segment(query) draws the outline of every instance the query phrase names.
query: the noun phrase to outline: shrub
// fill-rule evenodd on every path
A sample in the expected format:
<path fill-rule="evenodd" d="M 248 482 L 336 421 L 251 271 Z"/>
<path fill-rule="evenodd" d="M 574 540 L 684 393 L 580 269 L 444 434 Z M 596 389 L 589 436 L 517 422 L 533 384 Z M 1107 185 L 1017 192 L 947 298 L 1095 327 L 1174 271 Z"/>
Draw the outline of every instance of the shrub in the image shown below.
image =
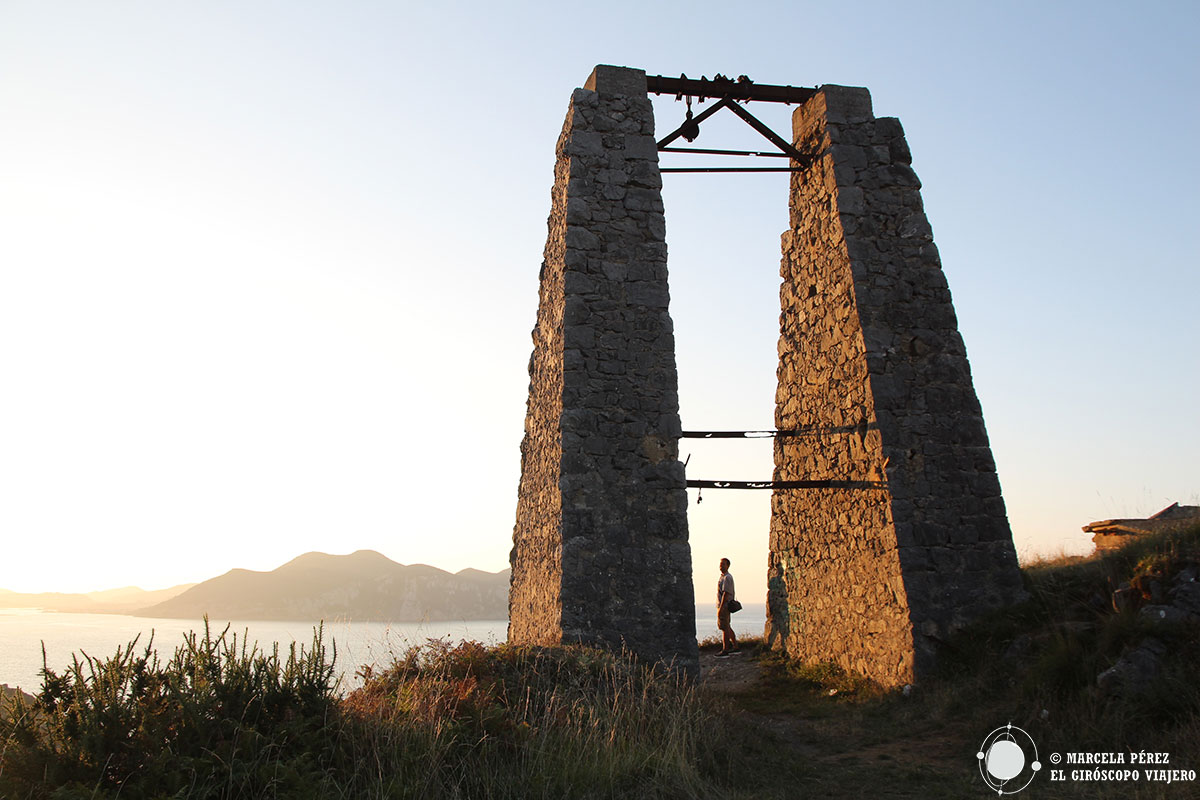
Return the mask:
<path fill-rule="evenodd" d="M 71 796 L 128 798 L 178 796 L 201 798 L 283 794 L 302 797 L 312 775 L 321 773 L 321 764 L 312 758 L 311 743 L 328 725 L 336 700 L 333 688 L 333 659 L 328 659 L 319 628 L 309 649 L 292 647 L 284 659 L 277 644 L 269 654 L 230 635 L 228 628 L 214 638 L 206 620 L 203 638 L 192 632 L 164 666 L 150 643 L 139 651 L 136 639 L 107 660 L 83 654 L 61 675 L 44 665 L 42 688 L 32 709 L 19 704 L 0 751 L 0 788 L 5 796 L 38 798 Z"/>

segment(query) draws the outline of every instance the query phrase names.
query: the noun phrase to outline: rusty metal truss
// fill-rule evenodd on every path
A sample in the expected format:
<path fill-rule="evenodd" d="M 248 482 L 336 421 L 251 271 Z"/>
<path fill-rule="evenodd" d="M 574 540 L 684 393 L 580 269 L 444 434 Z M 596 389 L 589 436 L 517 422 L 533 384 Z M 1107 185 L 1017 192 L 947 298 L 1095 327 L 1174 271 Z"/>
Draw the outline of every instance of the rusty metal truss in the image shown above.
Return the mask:
<path fill-rule="evenodd" d="M 674 94 L 677 100 L 686 99 L 688 107 L 684 123 L 657 143 L 659 152 L 775 158 L 787 158 L 796 163 L 785 167 L 661 167 L 660 172 L 667 173 L 797 172 L 807 168 L 811 160 L 746 109 L 742 104 L 756 102 L 804 103 L 818 91 L 812 88 L 756 84 L 744 75 L 735 80 L 718 74 L 711 80 L 704 77 L 698 80 L 688 79 L 686 75 L 675 78 L 660 76 L 647 76 L 648 92 L 656 94 Z M 669 146 L 680 137 L 692 142 L 699 134 L 699 124 L 723 109 L 728 109 L 775 146 L 779 151 L 755 151 L 675 147 Z M 691 109 L 691 98 L 696 98 L 702 103 L 707 99 L 717 99 L 716 103 L 693 117 Z"/>

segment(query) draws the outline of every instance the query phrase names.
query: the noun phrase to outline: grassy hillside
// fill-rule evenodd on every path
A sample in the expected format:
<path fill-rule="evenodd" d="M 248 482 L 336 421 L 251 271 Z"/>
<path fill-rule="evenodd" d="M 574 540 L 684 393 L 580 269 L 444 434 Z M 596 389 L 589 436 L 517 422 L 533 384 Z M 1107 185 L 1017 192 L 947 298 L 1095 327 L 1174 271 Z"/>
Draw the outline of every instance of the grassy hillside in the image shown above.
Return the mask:
<path fill-rule="evenodd" d="M 954 798 L 987 796 L 974 755 L 989 731 L 1010 722 L 1030 732 L 1046 765 L 1029 797 L 1176 798 L 1200 795 L 1200 784 L 1050 783 L 1051 752 L 1169 752 L 1171 768 L 1200 769 L 1200 627 L 1184 610 L 1200 583 L 1199 531 L 1141 542 L 1114 555 L 1034 565 L 1025 571 L 1032 599 L 945 642 L 944 675 L 905 692 L 887 691 L 827 665 L 800 665 L 763 651 L 721 661 L 703 653 L 704 679 L 697 687 L 651 671 L 625 658 L 588 649 L 432 644 L 410 651 L 381 673 L 364 673 L 364 687 L 342 698 L 332 685 L 333 659 L 317 634 L 311 647 L 285 653 L 256 651 L 226 634 L 190 638 L 163 664 L 148 647 L 131 646 L 107 660 L 85 658 L 61 673 L 49 670 L 35 706 L 14 705 L 14 720 L 0 728 L 0 796 L 8 798 L 137 797 L 529 798 L 756 798 L 829 797 Z"/>

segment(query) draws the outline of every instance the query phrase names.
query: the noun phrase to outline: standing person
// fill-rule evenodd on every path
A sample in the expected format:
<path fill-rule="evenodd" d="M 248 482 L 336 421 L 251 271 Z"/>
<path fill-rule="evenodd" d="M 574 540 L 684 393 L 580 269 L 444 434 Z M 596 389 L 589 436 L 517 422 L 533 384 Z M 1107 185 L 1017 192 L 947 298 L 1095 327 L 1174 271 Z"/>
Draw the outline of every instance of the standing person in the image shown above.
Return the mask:
<path fill-rule="evenodd" d="M 735 598 L 734 578 L 728 571 L 731 561 L 727 558 L 722 558 L 719 564 L 720 576 L 718 581 L 717 600 L 718 626 L 723 635 L 722 649 L 716 657 L 726 657 L 739 652 L 738 643 L 730 623 L 730 605 Z"/>

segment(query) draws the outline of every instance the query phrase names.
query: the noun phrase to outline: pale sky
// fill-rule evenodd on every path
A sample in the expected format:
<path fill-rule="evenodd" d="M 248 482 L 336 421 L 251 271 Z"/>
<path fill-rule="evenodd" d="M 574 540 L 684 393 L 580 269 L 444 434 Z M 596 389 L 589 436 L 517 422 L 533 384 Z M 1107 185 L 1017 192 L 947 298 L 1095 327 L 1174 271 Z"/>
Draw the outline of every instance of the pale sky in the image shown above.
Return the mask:
<path fill-rule="evenodd" d="M 1100 518 L 1149 515 L 1172 502 L 1200 503 L 1198 211 L 1200 78 L 1195 42 L 1200 6 L 1190 2 L 553 3 L 79 2 L 5 0 L 0 13 L 0 588 L 23 591 L 85 591 L 133 584 L 149 589 L 206 579 L 236 567 L 269 570 L 303 552 L 375 549 L 400 562 L 495 571 L 506 567 L 514 520 L 529 357 L 556 142 L 570 94 L 599 62 L 639 67 L 654 75 L 747 75 L 760 83 L 866 85 L 877 113 L 904 123 L 980 396 L 1018 551 L 1024 556 L 1091 549 L 1079 526 Z M 684 428 L 773 428 L 780 233 L 787 227 L 786 176 L 666 175 L 664 195 Z M 699 598 L 707 602 L 719 557 L 729 555 L 745 601 L 764 595 L 769 492 L 708 492 L 689 514 Z M 682 443 L 692 478 L 771 479 L 770 443 Z M 695 145 L 753 149 L 761 142 L 747 127 L 712 120 Z M 660 134 L 677 126 L 684 108 L 667 97 L 655 101 Z M 786 136 L 790 108 L 758 105 L 752 109 Z"/>

